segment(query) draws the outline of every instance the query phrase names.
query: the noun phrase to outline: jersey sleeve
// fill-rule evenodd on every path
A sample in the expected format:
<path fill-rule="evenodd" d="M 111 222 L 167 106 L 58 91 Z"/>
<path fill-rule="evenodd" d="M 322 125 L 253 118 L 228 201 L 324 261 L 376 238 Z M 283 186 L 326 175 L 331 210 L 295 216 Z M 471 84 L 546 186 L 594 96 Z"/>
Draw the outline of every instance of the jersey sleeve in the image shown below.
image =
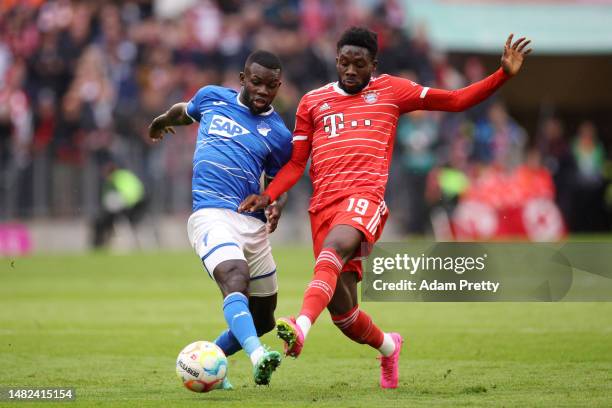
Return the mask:
<path fill-rule="evenodd" d="M 401 113 L 404 113 L 416 110 L 421 110 L 424 96 L 425 96 L 429 89 L 413 81 L 403 78 L 390 76 L 391 85 L 395 95 L 397 104 Z"/>
<path fill-rule="evenodd" d="M 200 107 L 209 90 L 208 87 L 201 87 L 187 104 L 185 110 L 186 113 L 193 121 L 198 122 L 201 120 L 201 111 Z"/>
<path fill-rule="evenodd" d="M 303 173 L 309 158 L 311 149 L 313 132 L 313 126 L 311 117 L 307 104 L 307 95 L 302 98 L 299 104 L 296 115 L 296 122 L 292 140 L 293 147 L 290 159 L 278 172 L 271 183 L 269 184 L 264 193 L 270 197 L 270 202 L 274 201 L 281 195 L 289 190 L 299 180 Z"/>
<path fill-rule="evenodd" d="M 423 87 L 411 81 L 395 77 L 396 95 L 398 99 L 398 105 L 402 113 L 414 110 L 423 110 L 456 112 L 463 111 L 481 102 L 485 99 L 489 97 L 507 81 L 510 77 L 500 67 L 497 71 L 485 78 L 466 87 L 455 90 L 447 90 L 425 87 Z M 409 83 L 414 84 L 410 90 Z"/>
<path fill-rule="evenodd" d="M 308 103 L 307 101 L 308 95 L 305 95 L 300 101 L 297 109 L 295 126 L 293 134 L 293 142 L 306 142 L 310 143 L 314 131 L 313 126 L 312 119 L 308 107 Z"/>

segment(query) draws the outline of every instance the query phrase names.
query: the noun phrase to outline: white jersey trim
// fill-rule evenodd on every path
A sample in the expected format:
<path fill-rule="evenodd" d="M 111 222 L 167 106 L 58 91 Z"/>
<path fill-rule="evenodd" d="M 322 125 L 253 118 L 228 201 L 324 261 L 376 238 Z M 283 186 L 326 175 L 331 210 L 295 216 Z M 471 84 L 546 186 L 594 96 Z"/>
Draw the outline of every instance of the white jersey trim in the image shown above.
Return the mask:
<path fill-rule="evenodd" d="M 194 122 L 199 122 L 191 116 L 188 112 L 188 107 L 189 103 L 187 103 L 184 110 L 186 115 Z"/>
<path fill-rule="evenodd" d="M 349 96 L 351 95 L 347 93 L 339 87 L 338 82 L 334 82 L 333 85 L 333 89 L 339 94 L 345 96 Z"/>

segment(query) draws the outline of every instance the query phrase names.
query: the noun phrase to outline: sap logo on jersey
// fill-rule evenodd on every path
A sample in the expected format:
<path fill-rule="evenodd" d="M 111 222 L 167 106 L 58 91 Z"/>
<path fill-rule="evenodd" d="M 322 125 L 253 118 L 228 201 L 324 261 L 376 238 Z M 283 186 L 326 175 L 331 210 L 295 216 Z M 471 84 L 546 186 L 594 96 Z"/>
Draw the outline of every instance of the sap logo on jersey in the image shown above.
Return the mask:
<path fill-rule="evenodd" d="M 247 129 L 243 127 L 231 119 L 220 115 L 214 115 L 212 118 L 208 133 L 230 138 L 250 133 Z"/>

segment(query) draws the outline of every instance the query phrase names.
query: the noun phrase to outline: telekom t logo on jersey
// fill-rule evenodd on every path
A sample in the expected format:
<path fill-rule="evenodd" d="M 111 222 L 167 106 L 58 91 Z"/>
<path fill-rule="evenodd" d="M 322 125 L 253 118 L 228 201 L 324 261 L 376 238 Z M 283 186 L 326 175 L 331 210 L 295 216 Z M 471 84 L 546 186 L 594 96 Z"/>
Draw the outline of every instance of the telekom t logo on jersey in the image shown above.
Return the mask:
<path fill-rule="evenodd" d="M 328 132 L 329 134 L 328 138 L 333 138 L 339 136 L 339 131 L 345 128 L 344 115 L 343 113 L 335 113 L 323 117 L 323 123 L 325 132 Z M 354 120 L 350 121 L 349 126 L 352 128 L 357 128 L 361 121 L 364 126 L 371 126 L 371 120 L 366 119 L 364 120 Z"/>

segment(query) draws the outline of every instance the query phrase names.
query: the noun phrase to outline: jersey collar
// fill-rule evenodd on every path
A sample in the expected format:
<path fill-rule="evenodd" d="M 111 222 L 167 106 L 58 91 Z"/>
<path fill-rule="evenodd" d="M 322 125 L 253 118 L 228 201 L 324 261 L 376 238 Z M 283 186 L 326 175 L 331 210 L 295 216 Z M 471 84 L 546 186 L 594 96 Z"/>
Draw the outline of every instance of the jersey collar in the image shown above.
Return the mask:
<path fill-rule="evenodd" d="M 350 94 L 346 92 L 341 88 L 339 86 L 339 82 L 337 81 L 333 83 L 333 89 L 339 94 L 345 96 L 359 95 L 361 93 L 367 90 L 375 79 L 375 77 L 372 77 L 366 86 L 357 94 Z"/>
<path fill-rule="evenodd" d="M 267 116 L 271 115 L 274 111 L 274 110 L 273 106 L 269 106 L 271 107 L 266 111 L 259 114 L 257 115 L 260 116 Z M 239 105 L 245 108 L 250 111 L 250 109 L 245 105 L 241 102 L 239 96 L 240 96 L 240 92 L 239 92 L 236 97 L 236 100 Z"/>

